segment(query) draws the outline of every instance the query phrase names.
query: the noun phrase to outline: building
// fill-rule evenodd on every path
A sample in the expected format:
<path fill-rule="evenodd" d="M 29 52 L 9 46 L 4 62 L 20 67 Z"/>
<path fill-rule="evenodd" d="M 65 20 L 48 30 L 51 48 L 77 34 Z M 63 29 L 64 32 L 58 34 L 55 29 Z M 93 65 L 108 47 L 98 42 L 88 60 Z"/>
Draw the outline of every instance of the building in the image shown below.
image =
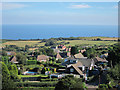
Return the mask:
<path fill-rule="evenodd" d="M 85 57 L 81 54 L 83 53 L 77 53 L 79 54 L 75 54 L 74 56 L 76 59 L 83 58 Z"/>
<path fill-rule="evenodd" d="M 62 59 L 61 55 L 58 53 L 57 53 L 56 58 L 57 59 L 55 60 Z"/>
<path fill-rule="evenodd" d="M 70 74 L 77 74 L 81 76 L 83 76 L 83 74 L 82 70 L 83 66 L 81 62 L 76 62 L 78 63 L 67 65 L 67 67 L 66 72 Z"/>
<path fill-rule="evenodd" d="M 37 57 L 37 61 L 42 62 L 47 62 L 45 61 L 49 60 L 49 56 L 43 55 L 38 55 Z"/>
<path fill-rule="evenodd" d="M 104 59 L 97 56 L 97 57 L 94 58 L 94 62 L 97 64 L 99 64 L 108 63 L 108 62 L 104 57 Z"/>
<path fill-rule="evenodd" d="M 19 63 L 18 62 L 16 56 L 12 56 L 10 59 L 10 63 L 11 62 L 15 64 Z"/>

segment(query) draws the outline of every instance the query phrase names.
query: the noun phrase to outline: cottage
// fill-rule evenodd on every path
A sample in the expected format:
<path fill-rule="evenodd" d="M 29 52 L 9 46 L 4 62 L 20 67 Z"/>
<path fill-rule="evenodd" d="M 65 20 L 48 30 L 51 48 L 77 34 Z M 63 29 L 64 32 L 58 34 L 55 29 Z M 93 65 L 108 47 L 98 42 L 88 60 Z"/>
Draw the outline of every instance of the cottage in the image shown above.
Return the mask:
<path fill-rule="evenodd" d="M 109 62 L 105 59 L 101 58 L 97 56 L 97 57 L 94 58 L 94 62 L 96 63 L 103 64 L 101 63 L 105 63 Z"/>
<path fill-rule="evenodd" d="M 70 64 L 74 64 L 78 62 L 77 61 L 74 57 L 70 57 L 68 58 L 65 59 L 65 62 L 62 63 L 63 66 L 66 66 Z"/>
<path fill-rule="evenodd" d="M 62 59 L 61 55 L 58 53 L 57 53 L 56 58 L 57 59 L 55 60 Z"/>
<path fill-rule="evenodd" d="M 11 51 L 6 53 L 8 54 L 6 55 L 13 56 L 11 55 L 15 56 L 17 54 L 15 52 Z"/>
<path fill-rule="evenodd" d="M 83 66 L 81 62 L 76 62 L 78 63 L 72 64 L 67 66 L 67 68 L 66 72 L 70 74 L 79 74 L 77 75 L 83 76 L 84 75 L 82 71 L 82 68 Z"/>
<path fill-rule="evenodd" d="M 75 54 L 74 56 L 76 59 L 83 58 L 85 57 L 81 54 L 83 53 L 77 53 L 79 54 Z"/>
<path fill-rule="evenodd" d="M 16 58 L 16 56 L 12 56 L 10 59 L 10 63 L 11 62 L 15 64 L 19 63 L 18 62 Z"/>
<path fill-rule="evenodd" d="M 58 49 L 59 48 L 63 50 L 67 49 L 66 48 L 66 46 L 62 45 L 58 45 Z"/>
<path fill-rule="evenodd" d="M 85 67 L 85 69 L 92 70 L 92 67 L 94 67 L 95 63 L 93 59 L 84 58 L 80 58 L 79 57 L 78 62 L 81 62 Z"/>
<path fill-rule="evenodd" d="M 43 55 L 38 55 L 37 57 L 37 61 L 42 62 L 42 61 L 45 62 L 48 60 L 49 60 L 49 56 Z"/>

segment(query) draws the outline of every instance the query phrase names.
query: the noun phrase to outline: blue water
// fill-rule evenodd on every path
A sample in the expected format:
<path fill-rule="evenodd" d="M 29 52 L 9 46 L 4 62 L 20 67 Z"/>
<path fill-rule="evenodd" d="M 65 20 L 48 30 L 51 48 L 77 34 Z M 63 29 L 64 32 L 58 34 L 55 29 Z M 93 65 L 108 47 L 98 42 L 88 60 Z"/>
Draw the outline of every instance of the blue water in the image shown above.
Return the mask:
<path fill-rule="evenodd" d="M 2 28 L 2 38 L 5 39 L 16 39 L 14 40 L 19 39 L 44 39 L 60 37 L 87 37 L 96 36 L 113 37 L 118 37 L 118 27 L 116 26 L 106 26 L 102 25 L 104 26 L 96 25 L 3 25 Z"/>

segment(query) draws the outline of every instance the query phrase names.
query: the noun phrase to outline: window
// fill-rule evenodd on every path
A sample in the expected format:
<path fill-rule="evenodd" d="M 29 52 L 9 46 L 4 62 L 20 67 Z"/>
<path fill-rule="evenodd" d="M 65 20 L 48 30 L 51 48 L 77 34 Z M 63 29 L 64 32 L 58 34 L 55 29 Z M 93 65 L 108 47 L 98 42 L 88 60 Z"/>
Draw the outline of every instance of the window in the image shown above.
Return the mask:
<path fill-rule="evenodd" d="M 70 68 L 70 72 L 74 72 L 74 69 L 72 68 Z"/>

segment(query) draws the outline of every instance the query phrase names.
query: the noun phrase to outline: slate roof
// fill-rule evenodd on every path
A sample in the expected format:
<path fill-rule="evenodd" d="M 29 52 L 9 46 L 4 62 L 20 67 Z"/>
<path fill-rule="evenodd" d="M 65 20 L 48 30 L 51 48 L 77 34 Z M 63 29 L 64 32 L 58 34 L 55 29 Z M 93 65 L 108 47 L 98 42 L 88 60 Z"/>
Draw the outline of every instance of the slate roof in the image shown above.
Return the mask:
<path fill-rule="evenodd" d="M 76 59 L 79 61 L 77 62 L 81 62 L 85 67 L 90 67 L 91 65 L 92 59 L 85 58 Z"/>
<path fill-rule="evenodd" d="M 81 62 L 78 62 L 75 64 L 70 65 L 73 66 L 74 69 L 81 75 L 83 75 L 83 73 L 79 68 L 79 66 L 83 66 Z"/>

